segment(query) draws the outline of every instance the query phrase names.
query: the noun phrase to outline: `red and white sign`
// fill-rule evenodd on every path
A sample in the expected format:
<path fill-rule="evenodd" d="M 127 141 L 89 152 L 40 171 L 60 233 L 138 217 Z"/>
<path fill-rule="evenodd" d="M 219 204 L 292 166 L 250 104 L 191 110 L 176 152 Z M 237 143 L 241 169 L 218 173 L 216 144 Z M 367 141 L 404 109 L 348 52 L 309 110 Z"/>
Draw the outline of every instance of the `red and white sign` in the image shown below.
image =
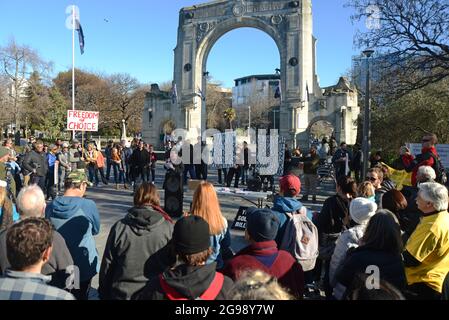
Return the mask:
<path fill-rule="evenodd" d="M 99 112 L 83 111 L 73 110 L 69 110 L 67 120 L 68 118 L 68 124 L 67 129 L 70 131 L 80 131 L 97 132 L 98 130 Z"/>

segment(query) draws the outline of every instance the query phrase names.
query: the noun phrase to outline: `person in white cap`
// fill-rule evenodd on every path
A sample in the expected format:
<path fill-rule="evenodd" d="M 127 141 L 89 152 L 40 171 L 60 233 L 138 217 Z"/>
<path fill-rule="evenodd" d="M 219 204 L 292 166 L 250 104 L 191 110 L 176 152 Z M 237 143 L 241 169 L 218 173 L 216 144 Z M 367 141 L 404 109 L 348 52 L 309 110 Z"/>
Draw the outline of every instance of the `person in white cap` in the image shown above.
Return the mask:
<path fill-rule="evenodd" d="M 351 248 L 356 248 L 359 244 L 359 240 L 363 237 L 367 225 L 370 219 L 377 212 L 377 204 L 366 198 L 357 198 L 351 201 L 349 211 L 352 227 L 342 233 L 336 242 L 336 246 L 330 262 L 329 279 L 330 283 L 334 288 L 334 295 L 337 299 L 342 296 L 344 292 L 337 286 L 335 277 L 339 269 L 346 257 L 347 251 Z"/>

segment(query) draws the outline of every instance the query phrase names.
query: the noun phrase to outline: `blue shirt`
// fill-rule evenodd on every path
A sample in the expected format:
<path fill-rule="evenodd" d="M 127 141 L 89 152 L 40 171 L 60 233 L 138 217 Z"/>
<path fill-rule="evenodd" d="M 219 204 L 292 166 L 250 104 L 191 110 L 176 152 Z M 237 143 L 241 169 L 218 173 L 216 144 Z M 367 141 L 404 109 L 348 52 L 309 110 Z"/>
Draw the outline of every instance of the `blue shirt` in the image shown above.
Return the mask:
<path fill-rule="evenodd" d="M 54 167 L 55 165 L 55 163 L 57 159 L 56 155 L 52 154 L 53 153 L 48 153 L 47 155 L 47 159 L 49 167 L 50 168 Z"/>

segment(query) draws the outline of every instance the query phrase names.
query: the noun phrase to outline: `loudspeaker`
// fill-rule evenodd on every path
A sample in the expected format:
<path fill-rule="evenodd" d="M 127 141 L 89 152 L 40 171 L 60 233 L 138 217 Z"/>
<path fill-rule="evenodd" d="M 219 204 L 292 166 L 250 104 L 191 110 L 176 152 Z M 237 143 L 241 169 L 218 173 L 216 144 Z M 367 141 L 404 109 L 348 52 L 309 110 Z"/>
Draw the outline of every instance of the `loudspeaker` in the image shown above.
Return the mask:
<path fill-rule="evenodd" d="M 260 192 L 262 188 L 262 181 L 260 177 L 261 176 L 255 176 L 257 177 L 249 178 L 247 181 L 247 186 L 249 191 L 258 192 Z"/>
<path fill-rule="evenodd" d="M 183 187 L 181 173 L 171 170 L 166 173 L 164 184 L 165 197 L 164 204 L 164 210 L 172 217 L 177 218 L 183 216 Z"/>

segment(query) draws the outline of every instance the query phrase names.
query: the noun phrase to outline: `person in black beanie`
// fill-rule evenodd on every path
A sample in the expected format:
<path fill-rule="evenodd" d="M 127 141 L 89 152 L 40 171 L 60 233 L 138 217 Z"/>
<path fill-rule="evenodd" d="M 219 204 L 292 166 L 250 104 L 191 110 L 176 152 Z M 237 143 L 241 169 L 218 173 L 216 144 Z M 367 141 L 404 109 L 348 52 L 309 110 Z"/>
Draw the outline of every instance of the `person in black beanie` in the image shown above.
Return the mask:
<path fill-rule="evenodd" d="M 234 284 L 231 279 L 216 271 L 216 262 L 206 265 L 206 261 L 211 253 L 210 243 L 209 226 L 205 220 L 198 216 L 188 216 L 180 219 L 175 225 L 171 244 L 176 255 L 177 259 L 177 264 L 174 268 L 168 269 L 157 277 L 152 279 L 141 292 L 135 298 L 138 300 L 224 300 L 228 299 L 228 293 Z"/>

